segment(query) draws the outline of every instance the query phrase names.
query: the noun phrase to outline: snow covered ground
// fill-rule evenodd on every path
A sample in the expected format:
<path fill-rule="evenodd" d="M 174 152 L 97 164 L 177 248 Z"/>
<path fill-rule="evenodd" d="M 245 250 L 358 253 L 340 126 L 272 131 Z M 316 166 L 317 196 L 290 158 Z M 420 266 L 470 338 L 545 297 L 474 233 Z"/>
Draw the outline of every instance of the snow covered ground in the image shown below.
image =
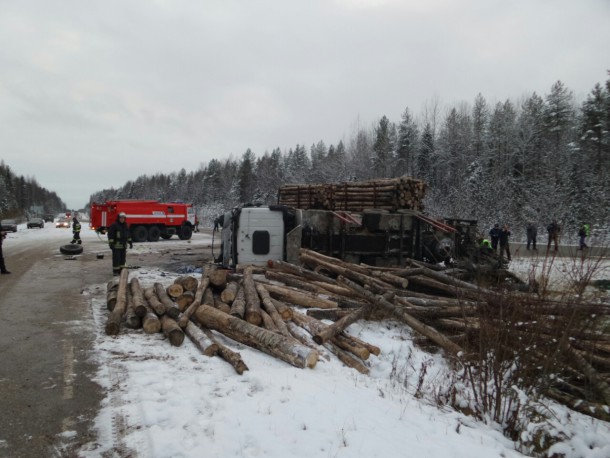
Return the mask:
<path fill-rule="evenodd" d="M 89 285 L 84 293 L 91 308 L 91 320 L 80 324 L 90 328 L 95 340 L 95 358 L 100 369 L 95 380 L 108 392 L 96 421 L 98 439 L 81 450 L 82 457 L 117 456 L 200 458 L 204 457 L 330 457 L 415 457 L 444 458 L 448 457 L 481 458 L 522 456 L 494 424 L 484 424 L 449 409 L 440 409 L 425 398 L 414 397 L 422 372 L 425 367 L 424 388 L 429 390 L 442 383 L 446 375 L 446 367 L 441 356 L 424 352 L 413 344 L 413 335 L 407 327 L 393 321 L 355 323 L 349 329 L 350 333 L 381 348 L 381 355 L 369 358 L 370 375 L 366 376 L 344 366 L 335 358 L 321 359 L 314 369 L 298 369 L 246 346 L 224 339 L 220 340 L 240 353 L 250 370 L 240 376 L 221 358 L 203 356 L 187 338 L 181 347 L 172 347 L 162 334 L 148 336 L 141 331 L 124 329 L 115 338 L 104 334 L 106 319 L 105 284 Z M 570 411 L 550 402 L 549 407 L 555 412 L 554 428 L 567 439 L 553 449 L 567 457 L 610 458 L 610 425 Z M 158 282 L 169 284 L 179 274 L 153 269 L 133 271 L 143 286 Z M 15 247 L 33 237 L 45 236 L 41 230 L 28 230 L 24 228 L 10 236 L 5 248 Z M 536 260 L 522 258 L 513 261 L 513 268 L 522 274 L 529 272 Z M 54 228 L 45 230 L 46 236 L 70 238 L 69 231 Z M 553 277 L 560 281 L 566 273 L 557 262 Z M 200 234 L 191 243 L 209 243 L 211 239 Z M 156 250 L 157 244 L 141 244 L 136 250 Z M 97 236 L 83 229 L 83 240 Z"/>

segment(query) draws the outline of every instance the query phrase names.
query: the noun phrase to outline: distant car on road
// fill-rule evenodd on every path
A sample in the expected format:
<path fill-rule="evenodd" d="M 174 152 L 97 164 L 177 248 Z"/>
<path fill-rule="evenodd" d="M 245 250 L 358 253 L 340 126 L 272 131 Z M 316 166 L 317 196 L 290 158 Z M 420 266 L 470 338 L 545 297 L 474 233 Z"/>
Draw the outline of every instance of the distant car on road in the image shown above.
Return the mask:
<path fill-rule="evenodd" d="M 54 220 L 54 215 L 52 214 L 45 214 L 43 218 L 44 220 L 44 222 L 53 222 Z"/>
<path fill-rule="evenodd" d="M 27 223 L 27 227 L 28 229 L 33 228 L 44 228 L 44 220 L 41 218 L 31 218 Z"/>
<path fill-rule="evenodd" d="M 68 228 L 70 227 L 70 223 L 69 219 L 64 217 L 60 217 L 55 224 L 56 228 Z"/>
<path fill-rule="evenodd" d="M 12 219 L 5 219 L 0 221 L 1 231 L 9 232 L 17 232 L 17 224 L 16 220 Z"/>

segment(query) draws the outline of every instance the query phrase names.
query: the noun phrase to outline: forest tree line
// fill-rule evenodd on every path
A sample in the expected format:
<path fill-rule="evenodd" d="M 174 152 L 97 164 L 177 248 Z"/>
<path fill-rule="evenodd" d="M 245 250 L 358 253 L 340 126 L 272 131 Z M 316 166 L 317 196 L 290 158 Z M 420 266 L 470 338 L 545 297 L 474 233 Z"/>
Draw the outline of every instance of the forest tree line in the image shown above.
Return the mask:
<path fill-rule="evenodd" d="M 65 203 L 61 200 L 55 192 L 50 191 L 39 185 L 36 179 L 14 174 L 10 167 L 0 160 L 0 218 L 14 218 L 19 219 L 47 214 L 56 214 L 66 209 Z"/>
<path fill-rule="evenodd" d="M 248 148 L 239 158 L 214 159 L 189 172 L 185 170 L 141 176 L 119 188 L 102 190 L 90 196 L 91 203 L 112 199 L 158 199 L 164 201 L 186 201 L 195 204 L 207 225 L 218 214 L 241 204 L 259 202 L 265 204 L 276 203 L 278 186 L 294 183 L 331 183 L 408 175 L 426 181 L 429 185 L 425 203 L 426 212 L 435 218 L 454 217 L 479 220 L 479 228 L 490 228 L 494 223 L 509 224 L 518 236 L 528 221 L 536 222 L 541 232 L 551 219 L 557 219 L 566 231 L 575 232 L 578 225 L 586 221 L 599 231 L 607 233 L 610 195 L 610 78 L 603 84 L 597 83 L 582 103 L 577 103 L 572 91 L 558 80 L 544 96 L 533 93 L 519 99 L 490 103 L 479 93 L 471 103 L 465 102 L 443 109 L 436 103 L 429 103 L 417 117 L 406 107 L 399 121 L 393 121 L 384 116 L 372 126 L 357 126 L 349 137 L 328 145 L 321 140 L 308 147 L 299 144 L 285 152 L 278 148 L 258 154 Z"/>

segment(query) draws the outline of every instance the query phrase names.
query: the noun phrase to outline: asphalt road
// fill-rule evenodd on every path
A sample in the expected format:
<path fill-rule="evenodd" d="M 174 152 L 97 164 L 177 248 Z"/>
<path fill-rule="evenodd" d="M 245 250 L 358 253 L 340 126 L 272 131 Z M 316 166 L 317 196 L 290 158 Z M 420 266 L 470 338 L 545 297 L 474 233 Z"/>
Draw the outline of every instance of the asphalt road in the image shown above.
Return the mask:
<path fill-rule="evenodd" d="M 7 267 L 13 273 L 0 276 L 0 353 L 3 359 L 0 368 L 0 457 L 71 457 L 80 444 L 95 439 L 90 429 L 104 394 L 92 379 L 98 368 L 90 361 L 93 338 L 90 307 L 82 293 L 85 286 L 105 282 L 111 277 L 109 261 L 95 263 L 95 253 L 85 254 L 78 260 L 67 260 L 59 252 L 57 241 L 42 239 L 12 247 L 6 242 L 3 248 Z"/>

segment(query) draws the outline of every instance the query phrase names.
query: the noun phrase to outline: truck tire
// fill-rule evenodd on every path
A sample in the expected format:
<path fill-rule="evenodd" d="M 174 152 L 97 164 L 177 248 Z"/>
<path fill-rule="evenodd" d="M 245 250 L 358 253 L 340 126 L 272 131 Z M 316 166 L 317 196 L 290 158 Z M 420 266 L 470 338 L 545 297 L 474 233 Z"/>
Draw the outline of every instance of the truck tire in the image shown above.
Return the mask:
<path fill-rule="evenodd" d="M 161 231 L 159 227 L 155 225 L 149 227 L 148 232 L 148 241 L 152 242 L 156 242 L 160 239 Z"/>
<path fill-rule="evenodd" d="M 161 238 L 165 240 L 169 240 L 172 236 L 172 234 L 169 234 L 162 232 L 160 235 Z"/>
<path fill-rule="evenodd" d="M 74 244 L 69 244 L 67 245 L 60 246 L 60 252 L 65 255 L 73 255 L 80 254 L 84 251 L 82 245 Z"/>
<path fill-rule="evenodd" d="M 192 234 L 192 230 L 191 226 L 187 225 L 182 225 L 184 226 L 181 226 L 178 232 L 179 239 L 182 240 L 187 240 L 191 239 Z"/>
<path fill-rule="evenodd" d="M 141 243 L 147 241 L 148 239 L 148 230 L 146 226 L 140 225 L 133 227 L 132 231 L 132 238 L 133 242 L 137 243 Z"/>

